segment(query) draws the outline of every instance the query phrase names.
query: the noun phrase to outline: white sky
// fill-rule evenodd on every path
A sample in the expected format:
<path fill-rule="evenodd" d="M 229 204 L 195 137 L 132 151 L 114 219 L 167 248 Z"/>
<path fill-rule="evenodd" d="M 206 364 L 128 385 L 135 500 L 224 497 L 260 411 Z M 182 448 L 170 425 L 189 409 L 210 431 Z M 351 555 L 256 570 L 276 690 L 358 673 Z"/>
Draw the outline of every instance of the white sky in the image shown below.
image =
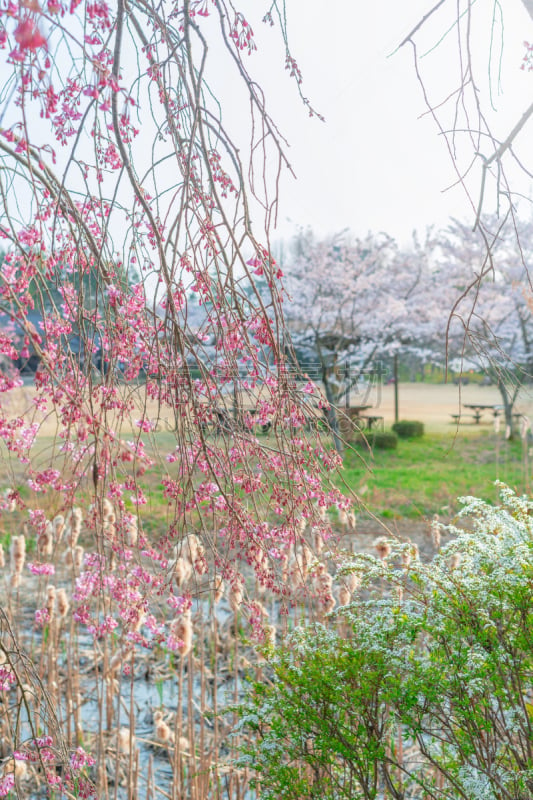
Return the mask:
<path fill-rule="evenodd" d="M 419 19 L 435 4 L 434 0 L 373 0 L 364 4 L 350 0 L 287 0 L 290 45 L 304 76 L 303 92 L 326 118 L 326 124 L 310 118 L 300 104 L 286 73 L 259 76 L 266 88 L 273 114 L 291 145 L 289 153 L 298 181 L 285 180 L 282 186 L 282 204 L 275 238 L 293 234 L 297 226 L 311 226 L 319 235 L 349 227 L 358 235 L 370 230 L 384 230 L 405 241 L 414 228 L 423 229 L 432 223 L 443 224 L 449 216 L 473 217 L 461 187 L 443 192 L 456 178 L 444 143 L 431 119 L 418 117 L 426 110 L 413 67 L 412 51 L 409 45 L 388 59 L 389 55 Z M 499 113 L 493 116 L 497 133 L 503 140 L 532 100 L 533 74 L 520 70 L 525 40 L 533 41 L 533 25 L 519 0 L 506 0 L 505 7 L 504 49 L 501 76 L 502 94 L 494 99 Z M 456 85 L 457 58 L 445 48 L 454 46 L 453 34 L 423 61 L 435 99 Z M 485 20 L 476 36 L 478 66 L 482 79 L 488 73 L 490 33 Z M 492 19 L 494 0 L 476 0 L 480 18 Z M 259 23 L 256 30 L 258 41 L 267 45 L 277 34 Z M 435 19 L 433 34 L 425 39 L 429 45 L 446 26 L 445 12 Z M 475 195 L 481 167 L 476 163 L 472 177 Z M 533 129 L 523 131 L 521 141 L 529 141 Z M 495 45 L 500 41 L 500 26 L 496 26 Z M 457 4 L 448 2 L 452 14 Z M 531 183 L 521 189 L 529 194 Z M 483 96 L 488 100 L 488 84 Z"/>
<path fill-rule="evenodd" d="M 260 50 L 244 60 L 265 91 L 270 113 L 291 145 L 288 152 L 297 180 L 287 177 L 282 181 L 278 226 L 271 239 L 289 238 L 300 227 L 311 227 L 319 236 L 347 228 L 362 236 L 369 230 L 388 232 L 403 242 L 409 239 L 413 229 L 423 230 L 431 224 L 444 225 L 451 215 L 470 220 L 474 217 L 461 186 L 444 191 L 456 178 L 446 147 L 432 120 L 426 115 L 422 94 L 414 70 L 410 45 L 393 55 L 396 46 L 437 0 L 368 0 L 287 0 L 289 43 L 303 75 L 302 91 L 327 120 L 310 119 L 285 68 L 279 30 L 260 23 L 269 0 L 240 0 L 236 4 L 252 22 Z M 504 140 L 533 97 L 533 74 L 520 70 L 525 40 L 533 42 L 533 25 L 520 0 L 505 0 L 504 47 L 501 74 L 502 94 L 498 95 L 496 76 L 500 24 L 496 24 L 492 73 L 496 111 L 491 118 L 497 137 Z M 438 102 L 457 86 L 459 69 L 454 32 L 422 61 L 433 102 Z M 233 136 L 239 137 L 247 104 L 234 74 L 218 63 L 216 43 L 213 55 L 214 72 L 209 79 L 222 102 L 224 121 Z M 498 0 L 473 0 L 476 17 L 474 58 L 485 105 L 490 108 L 487 82 L 490 42 L 490 24 Z M 447 27 L 456 8 L 456 0 L 448 0 L 432 19 L 426 34 L 420 37 L 421 50 L 435 44 Z M 526 162 L 533 135 L 533 119 L 517 139 L 517 152 Z M 481 166 L 477 160 L 470 177 L 473 194 L 477 197 Z M 521 179 L 517 186 L 524 193 L 533 197 L 532 181 Z M 201 25 L 217 24 L 214 14 Z M 487 203 L 493 199 L 488 186 Z M 241 146 L 246 154 L 246 139 Z M 259 223 L 255 229 L 261 238 Z"/>

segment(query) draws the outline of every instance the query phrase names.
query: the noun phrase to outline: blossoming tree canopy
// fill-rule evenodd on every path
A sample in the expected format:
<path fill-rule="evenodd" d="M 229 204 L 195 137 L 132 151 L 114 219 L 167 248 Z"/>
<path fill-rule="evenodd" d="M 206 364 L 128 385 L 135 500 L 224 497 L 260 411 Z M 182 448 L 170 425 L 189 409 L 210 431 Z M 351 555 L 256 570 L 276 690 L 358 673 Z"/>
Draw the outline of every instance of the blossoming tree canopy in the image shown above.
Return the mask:
<path fill-rule="evenodd" d="M 437 261 L 439 273 L 446 276 L 448 309 L 452 309 L 448 329 L 448 348 L 450 356 L 469 360 L 490 376 L 499 389 L 509 431 L 512 426 L 513 405 L 521 387 L 533 375 L 533 321 L 528 271 L 533 253 L 533 229 L 531 223 L 493 216 L 486 218 L 483 232 L 456 221 L 438 235 Z"/>
<path fill-rule="evenodd" d="M 511 427 L 514 401 L 521 386 L 532 373 L 532 321 L 528 269 L 533 249 L 532 224 L 486 216 L 482 230 L 454 221 L 445 230 L 429 232 L 422 244 L 415 238 L 410 247 L 401 247 L 386 235 L 368 235 L 364 240 L 350 241 L 345 234 L 318 241 L 309 233 L 298 237 L 284 261 L 285 283 L 289 299 L 286 305 L 286 318 L 296 356 L 307 370 L 314 369 L 314 379 L 323 380 L 329 401 L 341 404 L 370 366 L 392 353 L 408 353 L 440 366 L 468 361 L 490 376 L 500 390 L 507 423 Z"/>
<path fill-rule="evenodd" d="M 376 361 L 406 346 L 424 352 L 439 334 L 442 340 L 445 328 L 441 316 L 435 313 L 436 306 L 435 283 L 429 260 L 433 245 L 429 236 L 423 245 L 415 238 L 410 248 L 400 248 L 394 240 L 385 234 L 369 234 L 363 239 L 351 240 L 345 233 L 316 241 L 309 231 L 296 238 L 283 266 L 286 273 L 285 285 L 290 298 L 286 305 L 286 317 L 293 343 L 298 353 L 314 363 L 320 379 L 324 381 L 328 401 L 340 403 L 364 372 L 374 367 Z"/>

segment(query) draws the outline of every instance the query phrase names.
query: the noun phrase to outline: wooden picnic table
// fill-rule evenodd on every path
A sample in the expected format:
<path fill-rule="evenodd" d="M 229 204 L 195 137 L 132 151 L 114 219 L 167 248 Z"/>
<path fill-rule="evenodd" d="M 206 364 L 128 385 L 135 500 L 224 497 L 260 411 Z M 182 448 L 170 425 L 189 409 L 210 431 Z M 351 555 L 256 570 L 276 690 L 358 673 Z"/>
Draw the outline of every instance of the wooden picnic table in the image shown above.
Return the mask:
<path fill-rule="evenodd" d="M 498 404 L 477 404 L 475 403 L 471 404 L 463 403 L 463 407 L 472 410 L 475 424 L 480 424 L 481 417 L 484 411 L 491 410 L 494 417 L 498 417 L 502 409 L 502 406 Z"/>
<path fill-rule="evenodd" d="M 350 406 L 339 409 L 340 413 L 349 419 L 352 424 L 355 423 L 362 431 L 365 427 L 367 431 L 371 431 L 375 425 L 383 425 L 383 417 L 378 415 L 366 414 L 361 413 L 375 407 L 370 404 L 362 404 L 364 405 Z"/>
<path fill-rule="evenodd" d="M 362 412 L 372 408 L 372 405 L 368 404 L 363 405 L 359 405 L 353 406 L 353 405 L 340 409 L 343 413 L 351 419 L 360 417 Z"/>

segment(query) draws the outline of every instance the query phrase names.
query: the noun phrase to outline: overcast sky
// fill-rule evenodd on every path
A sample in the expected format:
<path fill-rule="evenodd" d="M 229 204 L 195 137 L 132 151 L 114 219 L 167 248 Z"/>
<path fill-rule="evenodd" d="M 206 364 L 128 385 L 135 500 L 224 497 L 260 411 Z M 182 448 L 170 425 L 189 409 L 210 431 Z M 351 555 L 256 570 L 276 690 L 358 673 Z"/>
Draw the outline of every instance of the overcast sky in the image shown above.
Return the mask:
<path fill-rule="evenodd" d="M 461 186 L 445 191 L 457 179 L 443 138 L 426 112 L 421 88 L 416 79 L 411 46 L 395 51 L 404 37 L 435 4 L 436 0 L 374 0 L 364 3 L 353 0 L 287 0 L 289 44 L 303 75 L 302 91 L 326 120 L 310 119 L 284 66 L 284 50 L 278 30 L 259 21 L 269 5 L 268 0 L 240 0 L 238 5 L 253 23 L 259 50 L 245 59 L 253 76 L 265 90 L 268 109 L 290 144 L 288 154 L 297 179 L 287 177 L 281 181 L 281 204 L 273 239 L 288 238 L 301 227 L 311 227 L 319 236 L 347 228 L 362 236 L 369 230 L 386 231 L 402 241 L 408 240 L 413 229 L 445 224 L 450 215 L 473 220 L 474 213 Z M 470 0 L 473 10 L 473 53 L 482 100 L 498 140 L 504 140 L 533 98 L 533 72 L 521 71 L 525 39 L 533 43 L 533 25 L 520 0 L 505 0 L 503 28 L 500 17 L 498 0 Z M 457 6 L 456 0 L 447 0 L 418 37 L 419 52 L 432 51 L 420 61 L 432 102 L 438 103 L 457 87 L 461 67 L 455 51 L 456 35 L 454 30 L 435 47 L 450 25 Z M 215 14 L 201 22 L 213 43 L 211 80 L 221 101 L 225 124 L 238 141 L 248 105 L 246 94 L 235 74 L 224 66 L 217 49 L 218 25 Z M 533 134 L 533 119 L 516 141 L 516 152 L 533 173 L 533 159 L 529 159 Z M 482 161 L 475 157 L 469 180 L 473 197 L 478 195 Z M 521 179 L 514 186 L 526 195 L 533 196 L 531 178 Z M 494 112 L 490 109 L 487 75 L 491 75 Z M 137 63 L 132 57 L 130 79 L 136 78 Z M 250 143 L 241 139 L 243 154 Z M 253 219 L 260 235 L 261 220 Z M 488 157 L 492 151 L 488 142 L 484 154 Z M 504 47 L 500 63 L 499 52 L 502 40 Z M 487 203 L 494 199 L 487 188 Z M 463 151 L 472 159 L 471 148 Z M 463 9 L 468 0 L 458 0 Z"/>
<path fill-rule="evenodd" d="M 288 0 L 289 40 L 304 76 L 303 92 L 326 118 L 325 124 L 308 118 L 287 78 L 262 74 L 274 114 L 291 144 L 289 155 L 298 179 L 284 181 L 278 235 L 287 236 L 299 226 L 309 226 L 321 234 L 348 227 L 361 235 L 368 230 L 386 230 L 400 239 L 408 239 L 413 228 L 422 229 L 433 223 L 442 224 L 451 215 L 467 218 L 472 212 L 460 187 L 443 192 L 455 179 L 450 158 L 431 118 L 419 116 L 426 110 L 413 67 L 412 49 L 408 46 L 391 55 L 404 36 L 435 3 L 431 0 L 375 0 L 365 4 L 346 0 Z M 533 97 L 533 73 L 520 71 L 525 39 L 533 42 L 533 28 L 520 0 L 507 0 L 503 32 L 498 17 L 493 38 L 493 100 L 497 110 L 494 118 L 498 133 L 504 139 Z M 434 99 L 445 95 L 449 73 L 458 69 L 452 50 L 455 44 L 454 33 L 422 62 Z M 482 77 L 489 68 L 490 30 L 485 23 L 476 34 L 477 58 Z M 445 12 L 434 23 L 422 44 L 432 45 L 447 23 Z M 477 0 L 476 8 L 488 21 L 497 7 L 492 0 Z M 505 45 L 501 65 L 501 91 L 497 86 L 496 72 L 500 71 L 497 50 L 502 39 Z M 258 29 L 258 39 L 267 43 L 270 33 Z M 471 178 L 477 182 L 481 169 L 476 163 Z M 522 134 L 523 141 L 531 142 L 531 127 Z M 530 181 L 522 190 L 531 192 Z M 483 97 L 488 101 L 488 83 Z M 456 3 L 447 3 L 452 12 Z"/>

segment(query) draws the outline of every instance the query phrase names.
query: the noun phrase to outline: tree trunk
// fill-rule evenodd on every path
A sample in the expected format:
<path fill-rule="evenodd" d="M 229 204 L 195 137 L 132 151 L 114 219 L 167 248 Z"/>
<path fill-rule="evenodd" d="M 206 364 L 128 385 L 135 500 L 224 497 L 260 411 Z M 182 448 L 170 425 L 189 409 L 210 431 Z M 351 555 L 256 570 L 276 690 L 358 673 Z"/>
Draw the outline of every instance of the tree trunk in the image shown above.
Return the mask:
<path fill-rule="evenodd" d="M 322 374 L 322 378 L 325 389 L 326 398 L 328 403 L 327 415 L 327 421 L 331 431 L 336 451 L 342 456 L 344 451 L 344 444 L 340 435 L 338 419 L 335 406 L 335 399 L 328 378 L 326 368 L 323 367 Z"/>
<path fill-rule="evenodd" d="M 498 388 L 503 402 L 506 431 L 506 438 L 510 440 L 513 436 L 513 409 L 517 394 L 517 390 L 513 389 L 512 394 L 509 390 L 502 378 L 498 376 L 497 381 Z"/>

